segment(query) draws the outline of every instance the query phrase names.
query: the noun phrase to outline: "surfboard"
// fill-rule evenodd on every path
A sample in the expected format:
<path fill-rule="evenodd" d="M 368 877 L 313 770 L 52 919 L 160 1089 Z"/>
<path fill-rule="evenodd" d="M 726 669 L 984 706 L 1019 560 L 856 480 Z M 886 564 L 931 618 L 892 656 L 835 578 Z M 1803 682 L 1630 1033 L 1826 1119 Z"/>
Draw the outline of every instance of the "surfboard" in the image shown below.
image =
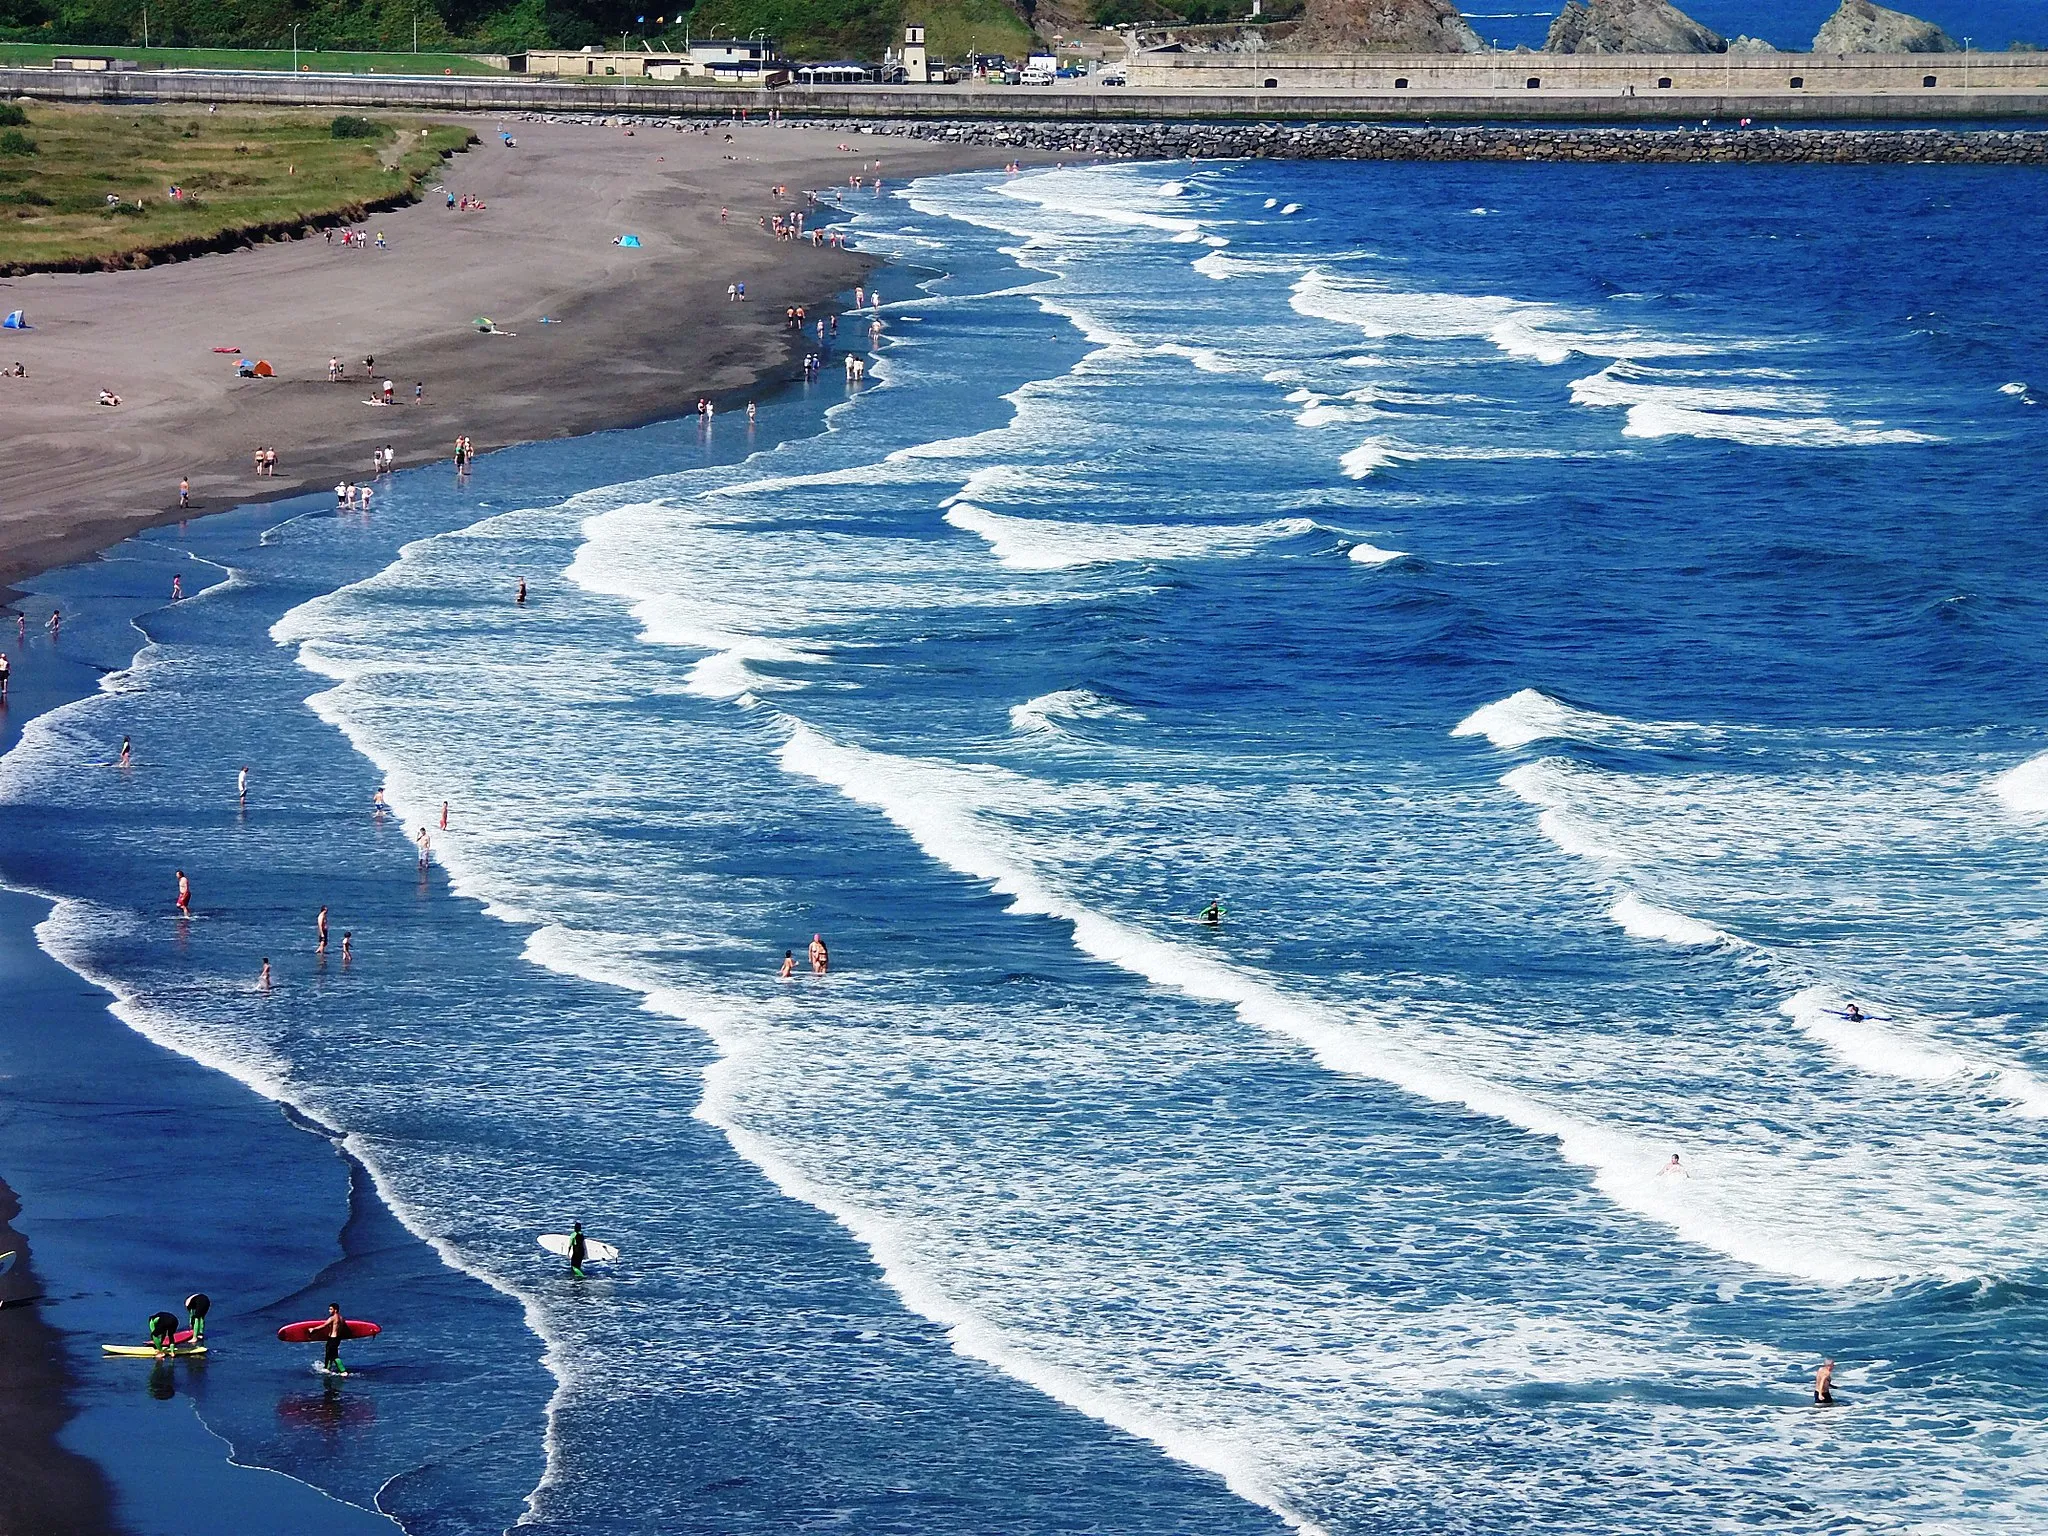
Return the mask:
<path fill-rule="evenodd" d="M 592 1239 L 586 1238 L 586 1263 L 615 1263 L 620 1258 L 619 1250 L 613 1245 Z M 537 1239 L 540 1246 L 549 1252 L 565 1259 L 570 1252 L 571 1234 L 542 1234 Z"/>
<path fill-rule="evenodd" d="M 18 1252 L 12 1250 L 0 1255 L 0 1276 L 8 1273 L 14 1266 L 18 1257 Z"/>
<path fill-rule="evenodd" d="M 103 1343 L 102 1348 L 104 1354 L 111 1357 L 148 1358 L 158 1358 L 160 1352 L 152 1345 L 128 1345 Z M 184 1345 L 174 1347 L 169 1357 L 188 1358 L 203 1356 L 208 1352 L 205 1345 Z"/>
<path fill-rule="evenodd" d="M 317 1331 L 327 1328 L 327 1319 L 319 1319 L 288 1324 L 278 1330 L 277 1336 L 280 1341 L 290 1343 L 326 1343 L 324 1336 L 316 1336 Z M 343 1338 L 358 1339 L 374 1337 L 381 1333 L 381 1326 L 373 1322 L 345 1318 Z"/>

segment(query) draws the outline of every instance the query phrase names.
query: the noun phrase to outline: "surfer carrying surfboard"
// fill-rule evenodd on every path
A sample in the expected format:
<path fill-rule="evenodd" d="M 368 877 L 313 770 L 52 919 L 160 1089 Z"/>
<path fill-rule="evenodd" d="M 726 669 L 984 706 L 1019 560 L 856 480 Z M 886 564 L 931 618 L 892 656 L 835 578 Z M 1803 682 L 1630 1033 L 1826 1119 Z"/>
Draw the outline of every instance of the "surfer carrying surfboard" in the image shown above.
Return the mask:
<path fill-rule="evenodd" d="M 588 1247 L 580 1221 L 573 1222 L 567 1257 L 572 1277 L 584 1278 L 584 1265 L 587 1259 Z"/>
<path fill-rule="evenodd" d="M 309 1340 L 324 1341 L 323 1367 L 331 1374 L 340 1375 L 347 1374 L 340 1358 L 340 1346 L 342 1339 L 348 1336 L 348 1328 L 339 1303 L 330 1302 L 328 1317 L 309 1332 Z"/>

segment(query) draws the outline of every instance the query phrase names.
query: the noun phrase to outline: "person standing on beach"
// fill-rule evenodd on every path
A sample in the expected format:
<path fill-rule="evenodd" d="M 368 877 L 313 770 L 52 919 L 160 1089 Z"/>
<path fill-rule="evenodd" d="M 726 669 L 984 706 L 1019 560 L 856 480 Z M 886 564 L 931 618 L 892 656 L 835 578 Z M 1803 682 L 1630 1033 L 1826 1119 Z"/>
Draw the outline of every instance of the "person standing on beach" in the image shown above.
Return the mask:
<path fill-rule="evenodd" d="M 178 494 L 179 498 L 178 505 L 182 510 L 190 507 L 190 488 L 189 479 L 181 476 Z"/>
<path fill-rule="evenodd" d="M 4 700 L 7 696 L 11 673 L 11 663 L 5 653 L 0 653 L 0 700 Z"/>
<path fill-rule="evenodd" d="M 182 600 L 182 580 L 181 575 L 174 574 L 171 589 L 171 601 L 175 603 Z"/>
<path fill-rule="evenodd" d="M 316 920 L 316 930 L 317 936 L 316 953 L 324 955 L 328 948 L 329 934 L 328 907 L 324 905 L 319 910 Z"/>
<path fill-rule="evenodd" d="M 821 975 L 828 973 L 830 963 L 828 949 L 820 934 L 815 934 L 808 948 L 808 957 L 814 974 Z"/>
<path fill-rule="evenodd" d="M 191 906 L 192 894 L 190 882 L 185 872 L 181 869 L 175 871 L 177 886 L 176 908 L 180 916 L 188 918 L 191 916 Z"/>
<path fill-rule="evenodd" d="M 424 386 L 423 381 L 416 381 L 415 388 L 415 405 L 423 404 Z"/>

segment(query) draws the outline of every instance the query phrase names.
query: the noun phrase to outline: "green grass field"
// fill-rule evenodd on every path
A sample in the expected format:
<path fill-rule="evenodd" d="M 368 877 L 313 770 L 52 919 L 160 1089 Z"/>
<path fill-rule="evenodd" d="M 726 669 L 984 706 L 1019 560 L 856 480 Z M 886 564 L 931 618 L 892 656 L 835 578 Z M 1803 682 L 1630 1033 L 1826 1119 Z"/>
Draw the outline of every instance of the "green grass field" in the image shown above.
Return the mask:
<path fill-rule="evenodd" d="M 377 115 L 374 137 L 334 138 L 331 113 L 243 111 L 211 114 L 188 107 L 31 106 L 26 125 L 0 131 L 0 269 L 145 253 L 238 229 L 304 222 L 407 189 L 438 169 L 443 153 L 467 143 L 469 130 L 412 117 Z M 186 195 L 174 201 L 167 192 L 174 184 Z"/>
<path fill-rule="evenodd" d="M 42 67 L 58 56 L 108 56 L 134 60 L 146 67 L 228 69 L 291 72 L 294 55 L 289 47 L 274 49 L 143 48 L 125 45 L 110 47 L 0 43 L 0 66 Z M 467 54 L 386 52 L 315 51 L 306 46 L 297 53 L 298 65 L 314 72 L 413 74 L 441 75 L 449 70 L 458 75 L 502 74 L 506 72 Z"/>

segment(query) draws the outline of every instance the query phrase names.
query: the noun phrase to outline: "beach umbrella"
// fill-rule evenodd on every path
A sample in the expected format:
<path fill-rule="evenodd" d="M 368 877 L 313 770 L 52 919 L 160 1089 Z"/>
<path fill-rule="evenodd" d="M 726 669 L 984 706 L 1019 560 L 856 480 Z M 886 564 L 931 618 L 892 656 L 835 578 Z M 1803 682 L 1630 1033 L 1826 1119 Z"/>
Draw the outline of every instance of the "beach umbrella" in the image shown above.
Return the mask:
<path fill-rule="evenodd" d="M 25 319 L 24 311 L 17 309 L 7 313 L 4 320 L 0 320 L 0 328 L 20 330 L 24 330 L 32 328 Z"/>

